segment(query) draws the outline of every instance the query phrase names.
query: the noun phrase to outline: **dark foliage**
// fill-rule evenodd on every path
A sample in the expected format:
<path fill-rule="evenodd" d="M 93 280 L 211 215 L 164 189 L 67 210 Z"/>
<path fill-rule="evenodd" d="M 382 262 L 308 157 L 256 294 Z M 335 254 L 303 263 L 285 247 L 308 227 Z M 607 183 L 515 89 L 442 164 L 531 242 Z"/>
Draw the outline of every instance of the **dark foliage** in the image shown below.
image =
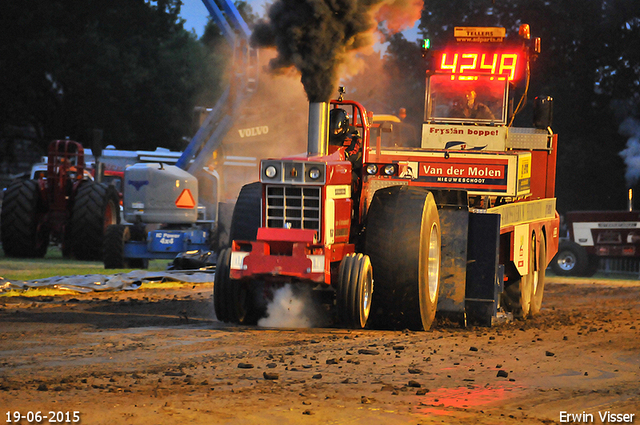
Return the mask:
<path fill-rule="evenodd" d="M 0 86 L 0 125 L 31 126 L 36 129 L 38 140 L 43 147 L 52 139 L 69 137 L 90 145 L 94 129 L 102 129 L 104 143 L 127 149 L 148 149 L 157 147 L 182 148 L 181 138 L 190 133 L 195 96 L 206 83 L 205 51 L 194 35 L 184 30 L 179 14 L 181 1 L 177 0 L 163 0 L 151 3 L 141 0 L 116 0 L 107 2 L 59 0 L 27 0 L 4 4 L 0 22 L 6 38 L 0 45 L 0 72 L 3 76 Z"/>

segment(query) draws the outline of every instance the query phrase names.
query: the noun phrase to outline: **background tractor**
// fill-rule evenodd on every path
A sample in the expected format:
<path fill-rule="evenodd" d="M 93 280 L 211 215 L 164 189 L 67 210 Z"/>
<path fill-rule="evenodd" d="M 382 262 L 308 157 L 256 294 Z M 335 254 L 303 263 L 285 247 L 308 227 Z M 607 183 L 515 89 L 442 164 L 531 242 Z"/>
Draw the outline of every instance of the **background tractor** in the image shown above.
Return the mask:
<path fill-rule="evenodd" d="M 103 237 L 106 226 L 120 222 L 119 207 L 119 195 L 114 186 L 95 182 L 86 171 L 84 152 L 82 145 L 74 141 L 66 140 L 56 140 L 49 144 L 46 175 L 37 179 L 21 180 L 11 183 L 5 192 L 0 220 L 2 245 L 5 255 L 12 257 L 43 257 L 46 253 L 50 241 L 61 244 L 64 256 L 73 256 L 80 260 L 102 260 Z"/>

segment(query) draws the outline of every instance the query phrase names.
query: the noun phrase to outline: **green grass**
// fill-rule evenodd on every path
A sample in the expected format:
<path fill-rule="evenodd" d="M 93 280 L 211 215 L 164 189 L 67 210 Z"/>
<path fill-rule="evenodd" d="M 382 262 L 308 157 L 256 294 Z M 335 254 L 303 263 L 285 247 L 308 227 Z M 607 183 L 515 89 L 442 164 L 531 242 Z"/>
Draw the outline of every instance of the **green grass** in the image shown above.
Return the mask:
<path fill-rule="evenodd" d="M 44 258 L 30 259 L 22 259 L 5 257 L 3 252 L 0 256 L 0 276 L 6 280 L 13 280 L 24 281 L 40 279 L 57 276 L 67 276 L 93 274 L 99 274 L 108 275 L 120 273 L 126 273 L 136 269 L 110 269 L 106 270 L 102 262 L 79 261 L 63 258 L 60 250 L 56 247 L 50 247 Z M 169 260 L 153 260 L 149 262 L 148 271 L 162 271 L 166 269 Z"/>

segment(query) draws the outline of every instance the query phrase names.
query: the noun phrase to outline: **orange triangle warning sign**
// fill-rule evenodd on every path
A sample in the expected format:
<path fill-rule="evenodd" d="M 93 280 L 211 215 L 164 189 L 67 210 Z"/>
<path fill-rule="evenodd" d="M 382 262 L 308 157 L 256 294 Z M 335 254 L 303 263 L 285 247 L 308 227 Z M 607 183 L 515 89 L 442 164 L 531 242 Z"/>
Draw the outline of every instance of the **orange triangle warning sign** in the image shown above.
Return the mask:
<path fill-rule="evenodd" d="M 195 207 L 195 202 L 190 190 L 188 189 L 184 189 L 180 195 L 178 197 L 175 202 L 176 207 L 181 208 L 188 208 L 190 209 Z"/>

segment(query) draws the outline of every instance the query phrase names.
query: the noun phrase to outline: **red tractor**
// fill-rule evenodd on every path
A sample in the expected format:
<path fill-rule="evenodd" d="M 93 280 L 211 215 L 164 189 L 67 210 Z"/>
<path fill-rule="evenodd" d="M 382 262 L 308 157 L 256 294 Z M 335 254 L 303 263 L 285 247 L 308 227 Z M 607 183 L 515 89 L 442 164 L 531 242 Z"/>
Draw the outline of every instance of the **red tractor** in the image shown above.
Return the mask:
<path fill-rule="evenodd" d="M 504 45 L 505 28 L 455 28 L 461 39 L 455 46 L 434 55 L 436 68 L 427 73 L 425 115 L 421 137 L 401 141 L 382 135 L 393 131 L 393 122 L 378 124 L 360 103 L 339 98 L 328 103 L 310 103 L 308 154 L 261 161 L 260 182 L 245 186 L 239 194 L 231 225 L 231 246 L 219 253 L 214 289 L 214 305 L 217 317 L 224 322 L 253 323 L 263 316 L 275 290 L 287 284 L 305 287 L 324 299 L 344 325 L 356 328 L 368 326 L 429 330 L 437 314 L 465 323 L 491 324 L 500 309 L 525 319 L 541 310 L 546 268 L 558 249 L 559 218 L 555 208 L 555 172 L 557 137 L 550 129 L 552 98 L 540 96 L 534 103 L 534 127 L 528 128 L 512 127 L 516 81 L 528 81 L 529 60 L 539 52 L 539 40 L 529 41 L 528 25 L 520 28 L 520 38 L 512 45 Z M 361 159 L 353 162 L 349 154 L 354 142 L 339 147 L 328 145 L 335 128 L 329 123 L 334 111 L 346 111 L 349 128 L 361 138 Z M 476 97 L 485 103 L 481 112 Z"/>
<path fill-rule="evenodd" d="M 119 207 L 119 195 L 114 186 L 95 182 L 86 171 L 83 146 L 79 143 L 68 140 L 57 140 L 50 143 L 48 151 L 47 175 L 35 180 L 16 181 L 10 184 L 4 195 L 0 220 L 2 245 L 5 255 L 12 257 L 43 257 L 46 253 L 50 241 L 61 244 L 64 256 L 72 255 L 79 260 L 102 260 L 103 235 L 106 226 L 120 222 Z"/>

